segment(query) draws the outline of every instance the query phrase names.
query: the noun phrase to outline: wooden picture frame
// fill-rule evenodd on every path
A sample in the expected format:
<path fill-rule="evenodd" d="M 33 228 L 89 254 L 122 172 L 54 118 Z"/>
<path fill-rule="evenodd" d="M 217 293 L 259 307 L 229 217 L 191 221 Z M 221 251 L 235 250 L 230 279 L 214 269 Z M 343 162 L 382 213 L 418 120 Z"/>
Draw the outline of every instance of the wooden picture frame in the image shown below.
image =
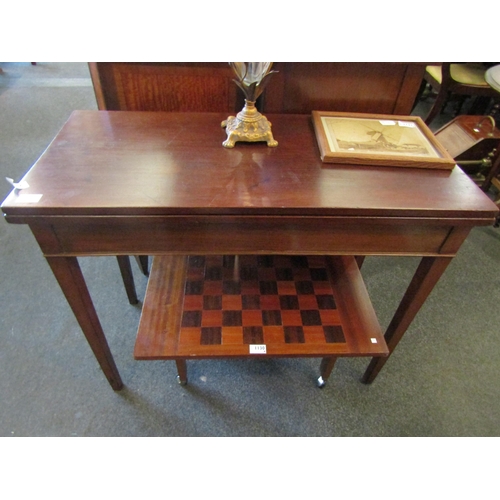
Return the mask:
<path fill-rule="evenodd" d="M 333 163 L 357 165 L 446 169 L 452 170 L 456 163 L 447 150 L 443 147 L 420 117 L 412 116 L 388 115 L 319 111 L 312 111 L 313 123 L 322 161 L 326 163 Z"/>

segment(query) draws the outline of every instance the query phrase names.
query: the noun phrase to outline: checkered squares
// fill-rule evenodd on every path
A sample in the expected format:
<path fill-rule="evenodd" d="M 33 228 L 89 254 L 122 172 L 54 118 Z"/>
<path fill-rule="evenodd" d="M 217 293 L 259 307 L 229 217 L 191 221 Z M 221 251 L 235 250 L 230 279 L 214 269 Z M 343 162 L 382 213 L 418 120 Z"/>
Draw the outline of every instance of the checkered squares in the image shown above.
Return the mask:
<path fill-rule="evenodd" d="M 344 343 L 345 339 L 323 256 L 253 256 L 189 256 L 179 342 L 183 344 L 214 345 L 219 344 L 239 344 Z"/>

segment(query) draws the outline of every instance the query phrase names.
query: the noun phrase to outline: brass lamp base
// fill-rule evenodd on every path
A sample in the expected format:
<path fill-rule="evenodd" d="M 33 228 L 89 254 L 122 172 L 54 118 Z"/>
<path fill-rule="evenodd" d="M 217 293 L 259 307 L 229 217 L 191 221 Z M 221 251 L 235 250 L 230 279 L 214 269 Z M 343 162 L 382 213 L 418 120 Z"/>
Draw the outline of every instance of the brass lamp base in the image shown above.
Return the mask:
<path fill-rule="evenodd" d="M 245 107 L 238 113 L 236 117 L 230 116 L 227 120 L 223 121 L 221 125 L 226 128 L 228 138 L 221 144 L 227 148 L 233 148 L 238 141 L 245 142 L 255 142 L 266 141 L 269 147 L 275 147 L 279 144 L 273 137 L 271 130 L 271 123 L 262 114 L 258 112 L 255 106 L 255 102 L 245 101 Z"/>

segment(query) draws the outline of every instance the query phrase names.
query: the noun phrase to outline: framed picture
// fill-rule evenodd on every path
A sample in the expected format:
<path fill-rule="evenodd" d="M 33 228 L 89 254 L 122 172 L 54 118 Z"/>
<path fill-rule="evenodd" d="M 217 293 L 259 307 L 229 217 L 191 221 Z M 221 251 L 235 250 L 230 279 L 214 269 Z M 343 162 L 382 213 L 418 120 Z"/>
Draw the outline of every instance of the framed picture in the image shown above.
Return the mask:
<path fill-rule="evenodd" d="M 439 142 L 420 117 L 408 116 L 312 111 L 313 122 L 322 161 L 328 163 L 334 163 L 358 165 L 452 169 L 456 164 L 453 158 Z"/>

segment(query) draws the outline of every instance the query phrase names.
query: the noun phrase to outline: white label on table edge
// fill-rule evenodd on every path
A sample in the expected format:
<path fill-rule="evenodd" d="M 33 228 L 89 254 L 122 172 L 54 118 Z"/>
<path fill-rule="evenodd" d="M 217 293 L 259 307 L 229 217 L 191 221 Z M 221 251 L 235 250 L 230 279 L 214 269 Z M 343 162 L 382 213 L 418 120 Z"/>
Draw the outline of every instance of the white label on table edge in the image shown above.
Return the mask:
<path fill-rule="evenodd" d="M 36 194 L 20 193 L 14 199 L 14 201 L 16 201 L 20 203 L 38 203 L 42 197 L 44 195 L 40 194 Z"/>
<path fill-rule="evenodd" d="M 266 345 L 264 344 L 252 344 L 250 345 L 249 346 L 249 353 L 252 354 L 266 354 Z"/>
<path fill-rule="evenodd" d="M 371 338 L 370 341 L 371 339 L 371 343 L 375 344 L 378 343 L 376 338 Z"/>

